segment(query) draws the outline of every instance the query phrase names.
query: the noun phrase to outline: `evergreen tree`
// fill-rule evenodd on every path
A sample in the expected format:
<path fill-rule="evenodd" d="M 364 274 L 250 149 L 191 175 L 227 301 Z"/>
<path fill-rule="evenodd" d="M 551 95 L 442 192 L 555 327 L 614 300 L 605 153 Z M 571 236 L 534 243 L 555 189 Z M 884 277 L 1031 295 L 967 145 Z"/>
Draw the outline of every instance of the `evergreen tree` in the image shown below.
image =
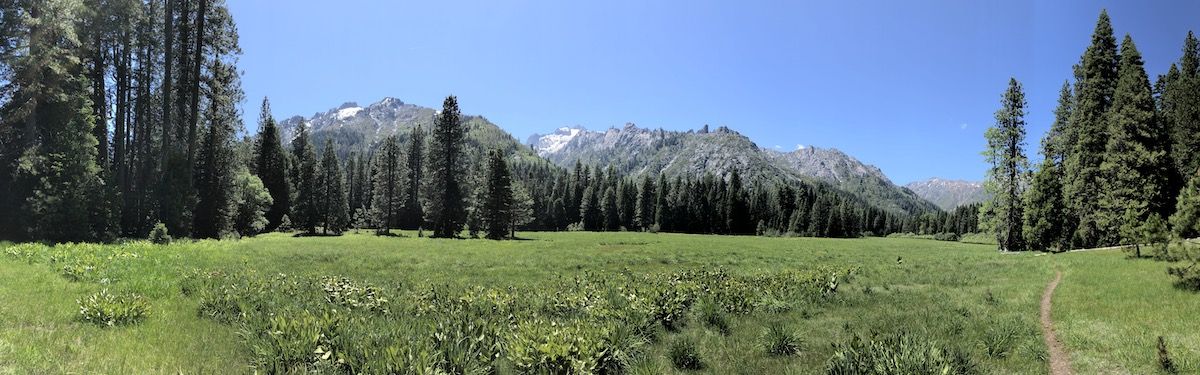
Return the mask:
<path fill-rule="evenodd" d="M 290 186 L 287 176 L 287 157 L 281 143 L 278 127 L 272 115 L 268 99 L 264 97 L 261 109 L 259 123 L 259 131 L 256 143 L 255 156 L 255 173 L 269 192 L 272 199 L 271 207 L 266 213 L 267 231 L 274 231 L 279 225 L 283 216 L 288 214 L 290 207 Z"/>
<path fill-rule="evenodd" d="M 666 179 L 665 174 L 660 173 L 658 179 L 655 191 L 654 225 L 662 229 L 668 227 L 666 222 L 672 216 L 669 210 L 670 188 Z"/>
<path fill-rule="evenodd" d="M 1200 236 L 1200 171 L 1192 174 L 1187 184 L 1180 193 L 1176 202 L 1176 209 L 1174 214 L 1170 218 L 1170 223 L 1175 233 L 1176 237 L 1186 239 Z"/>
<path fill-rule="evenodd" d="M 88 79 L 80 60 L 74 16 L 82 10 L 76 1 L 46 0 L 5 4 L 1 15 L 0 38 L 0 99 L 8 99 L 0 108 L 0 202 L 0 237 L 16 239 L 41 239 L 55 242 L 92 240 L 100 236 L 94 230 L 94 213 L 103 209 L 104 201 L 97 199 L 96 192 L 101 190 L 101 169 L 97 162 L 97 140 L 93 134 L 96 122 L 88 92 Z"/>
<path fill-rule="evenodd" d="M 514 219 L 514 199 L 512 187 L 512 177 L 501 150 L 492 150 L 488 155 L 488 170 L 482 199 L 480 199 L 480 217 L 486 230 L 486 238 L 495 240 L 504 239 L 510 235 Z"/>
<path fill-rule="evenodd" d="M 426 191 L 429 195 L 426 221 L 430 224 L 433 231 L 432 236 L 436 238 L 455 238 L 462 230 L 466 221 L 465 192 L 460 184 L 463 178 L 464 163 L 462 150 L 464 130 L 460 120 L 460 114 L 456 98 L 448 95 L 443 104 L 443 108 L 438 117 L 427 159 L 428 173 L 423 177 L 429 179 Z"/>
<path fill-rule="evenodd" d="M 408 187 L 407 196 L 408 198 L 405 204 L 405 215 L 406 225 L 408 229 L 416 229 L 423 226 L 423 222 L 425 215 L 420 204 L 419 199 L 421 193 L 420 188 L 422 181 L 424 150 L 424 134 L 420 125 L 417 125 L 411 132 L 407 157 L 407 168 L 408 174 L 407 179 Z"/>
<path fill-rule="evenodd" d="M 742 186 L 742 179 L 736 169 L 731 174 L 729 180 L 729 187 L 727 192 L 725 205 L 727 213 L 726 226 L 730 234 L 751 234 L 754 229 L 751 222 L 746 198 Z"/>
<path fill-rule="evenodd" d="M 200 238 L 218 238 L 223 234 L 232 230 L 237 198 L 233 193 L 234 183 L 233 175 L 235 159 L 233 149 L 234 123 L 240 121 L 237 105 L 241 98 L 240 88 L 236 87 L 238 73 L 233 67 L 218 62 L 213 67 L 218 83 L 213 85 L 215 89 L 209 104 L 210 108 L 206 115 L 209 124 L 203 145 L 195 179 L 198 200 L 193 211 L 193 236 Z"/>
<path fill-rule="evenodd" d="M 1117 79 L 1117 47 L 1108 13 L 1102 11 L 1092 37 L 1092 42 L 1084 54 L 1081 62 L 1076 68 L 1076 83 L 1069 131 L 1074 141 L 1064 165 L 1064 194 L 1070 214 L 1078 221 L 1073 238 L 1073 244 L 1077 247 L 1093 247 L 1101 242 L 1102 233 L 1097 214 L 1101 211 L 1097 199 L 1101 194 L 1103 183 L 1100 168 L 1105 150 L 1108 127 L 1105 118 L 1111 103 Z"/>
<path fill-rule="evenodd" d="M 1064 249 L 1070 247 L 1067 235 L 1070 231 L 1064 199 L 1062 194 L 1063 184 L 1063 163 L 1065 156 L 1064 145 L 1071 144 L 1064 140 L 1072 108 L 1072 96 L 1069 83 L 1064 82 L 1055 114 L 1055 120 L 1049 132 L 1042 141 L 1042 150 L 1043 160 L 1033 177 L 1029 190 L 1025 196 L 1023 225 L 1023 231 L 1028 247 L 1035 250 Z M 966 233 L 961 229 L 955 229 L 956 234 Z"/>
<path fill-rule="evenodd" d="M 511 230 L 510 234 L 510 238 L 516 238 L 515 231 L 518 228 L 523 227 L 532 223 L 536 220 L 536 216 L 534 204 L 534 200 L 529 191 L 524 184 L 516 183 L 513 186 L 512 225 L 510 225 Z"/>
<path fill-rule="evenodd" d="M 1025 123 L 1024 119 L 1026 103 L 1022 86 L 1016 79 L 1010 79 L 1008 87 L 1002 98 L 1002 108 L 995 113 L 996 123 L 986 133 L 988 148 L 983 152 L 990 166 L 984 186 L 991 197 L 984 205 L 989 208 L 980 220 L 989 222 L 995 233 L 1000 251 L 1020 251 L 1025 249 L 1022 233 L 1022 197 L 1027 163 L 1024 152 Z"/>
<path fill-rule="evenodd" d="M 308 233 L 314 233 L 320 221 L 317 173 L 318 161 L 307 128 L 307 124 L 300 123 L 297 127 L 297 134 L 292 143 L 292 163 L 294 167 L 292 184 L 295 188 L 295 198 L 292 202 L 293 206 L 289 214 L 294 228 L 303 230 Z"/>
<path fill-rule="evenodd" d="M 1168 153 L 1169 134 L 1155 119 L 1155 106 L 1148 77 L 1145 72 L 1141 56 L 1131 38 L 1127 34 L 1122 43 L 1118 82 L 1107 118 L 1109 136 L 1101 168 L 1103 185 L 1099 199 L 1099 211 L 1096 216 L 1097 224 L 1102 233 L 1101 238 L 1103 244 L 1125 244 L 1135 242 L 1141 233 L 1140 226 L 1152 216 L 1163 216 L 1168 208 L 1168 177 L 1172 167 Z"/>
<path fill-rule="evenodd" d="M 654 184 L 649 174 L 644 174 L 641 179 L 641 182 L 637 193 L 634 224 L 637 229 L 644 230 L 653 225 L 655 216 L 656 194 Z"/>
<path fill-rule="evenodd" d="M 391 228 L 396 227 L 399 222 L 406 196 L 404 180 L 405 176 L 402 163 L 399 143 L 395 136 L 390 136 L 384 141 L 376 152 L 376 160 L 374 164 L 374 172 L 371 210 L 376 224 L 377 234 L 387 234 Z"/>
<path fill-rule="evenodd" d="M 1200 130 L 1200 43 L 1190 30 L 1184 42 L 1183 55 L 1179 62 L 1178 72 L 1166 84 L 1163 94 L 1164 109 L 1163 118 L 1171 124 L 1171 144 L 1172 158 L 1180 175 L 1188 175 L 1200 169 Z"/>
<path fill-rule="evenodd" d="M 331 232 L 339 235 L 350 226 L 349 210 L 344 185 L 344 178 L 341 167 L 341 163 L 335 152 L 334 145 L 331 139 L 327 138 L 320 166 L 320 172 L 318 176 L 318 208 L 321 219 L 322 233 L 327 234 Z"/>
<path fill-rule="evenodd" d="M 603 219 L 603 230 L 610 231 L 615 231 L 619 229 L 620 225 L 619 207 L 617 201 L 617 193 L 614 186 L 608 186 L 604 191 L 601 206 L 601 212 Z"/>

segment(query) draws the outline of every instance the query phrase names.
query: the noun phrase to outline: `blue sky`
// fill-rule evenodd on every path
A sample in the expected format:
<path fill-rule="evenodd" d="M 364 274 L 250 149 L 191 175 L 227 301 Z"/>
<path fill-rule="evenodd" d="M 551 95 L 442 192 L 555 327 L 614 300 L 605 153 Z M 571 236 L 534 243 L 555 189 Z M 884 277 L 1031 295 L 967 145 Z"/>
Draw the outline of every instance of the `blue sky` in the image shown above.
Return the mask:
<path fill-rule="evenodd" d="M 678 1 L 335 1 L 296 0 L 292 1 L 229 1 L 241 36 L 246 125 L 253 132 L 261 98 L 269 95 L 276 118 L 319 113 L 351 100 L 365 105 L 389 96 L 420 105 L 438 108 L 445 95 L 457 94 L 463 113 L 484 115 L 523 141 L 530 134 L 578 124 L 597 131 L 631 122 L 643 127 L 683 130 L 724 124 L 747 135 L 760 146 L 791 150 L 802 144 L 837 148 L 881 168 L 896 184 L 933 177 L 981 180 L 986 166 L 980 154 L 983 138 L 1010 75 L 1023 82 L 1028 97 L 1029 151 L 1035 154 L 1041 137 L 1051 122 L 1058 91 L 1089 42 L 1100 9 L 1108 8 L 1118 37 L 1130 33 L 1144 56 L 1152 78 L 1178 59 L 1187 30 L 1200 30 L 1200 1 Z"/>

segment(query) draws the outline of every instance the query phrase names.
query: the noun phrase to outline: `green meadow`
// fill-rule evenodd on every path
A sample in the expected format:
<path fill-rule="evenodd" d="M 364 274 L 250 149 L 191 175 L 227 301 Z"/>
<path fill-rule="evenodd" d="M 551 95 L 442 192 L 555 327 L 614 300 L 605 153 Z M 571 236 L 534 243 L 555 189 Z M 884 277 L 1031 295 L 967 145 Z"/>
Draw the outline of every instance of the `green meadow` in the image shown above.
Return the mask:
<path fill-rule="evenodd" d="M 792 374 L 831 373 L 867 351 L 853 342 L 899 342 L 919 348 L 906 354 L 976 373 L 1047 373 L 1047 350 L 1037 321 L 1041 294 L 1057 270 L 1064 274 L 1053 300 L 1053 319 L 1077 374 L 1158 372 L 1156 338 L 1163 335 L 1180 373 L 1200 372 L 1200 294 L 1173 287 L 1164 263 L 1129 259 L 1117 250 L 1046 255 L 997 253 L 992 245 L 895 238 L 827 239 L 660 234 L 656 233 L 524 233 L 519 241 L 453 240 L 349 234 L 339 237 L 294 237 L 276 233 L 237 241 L 177 242 L 166 246 L 140 242 L 113 245 L 0 245 L 6 248 L 0 268 L 0 374 L 47 373 L 439 373 L 633 373 Z M 100 292 L 144 300 L 146 310 L 131 323 L 110 325 L 82 318 L 81 303 Z"/>

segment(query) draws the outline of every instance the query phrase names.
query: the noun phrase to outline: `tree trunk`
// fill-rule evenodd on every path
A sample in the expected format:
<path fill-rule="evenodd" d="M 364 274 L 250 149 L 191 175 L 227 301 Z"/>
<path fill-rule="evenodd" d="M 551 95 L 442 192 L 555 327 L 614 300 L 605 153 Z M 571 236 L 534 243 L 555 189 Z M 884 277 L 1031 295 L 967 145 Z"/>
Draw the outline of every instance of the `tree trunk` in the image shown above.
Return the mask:
<path fill-rule="evenodd" d="M 101 25 L 92 25 L 94 36 L 93 41 L 92 69 L 91 73 L 93 110 L 95 121 L 93 125 L 93 134 L 97 141 L 97 150 L 96 161 L 102 170 L 107 170 L 108 151 L 109 141 L 108 136 L 107 117 L 108 113 L 106 85 L 106 66 L 103 34 Z"/>
<path fill-rule="evenodd" d="M 193 55 L 191 63 L 192 70 L 190 82 L 190 91 L 191 101 L 189 118 L 188 143 L 188 165 L 194 165 L 196 137 L 197 129 L 199 121 L 199 98 L 201 67 L 201 63 L 204 41 L 204 32 L 208 0 L 199 0 L 199 7 L 196 14 L 196 23 Z"/>

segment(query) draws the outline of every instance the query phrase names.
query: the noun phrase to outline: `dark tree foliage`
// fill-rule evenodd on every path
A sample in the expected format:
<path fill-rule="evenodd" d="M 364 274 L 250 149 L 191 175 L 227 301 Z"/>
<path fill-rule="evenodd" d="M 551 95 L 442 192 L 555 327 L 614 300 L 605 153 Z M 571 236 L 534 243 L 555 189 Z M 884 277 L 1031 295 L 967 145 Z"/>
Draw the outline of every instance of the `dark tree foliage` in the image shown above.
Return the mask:
<path fill-rule="evenodd" d="M 507 238 L 511 233 L 514 220 L 514 198 L 512 186 L 512 177 L 503 154 L 500 150 L 491 150 L 488 157 L 487 174 L 482 198 L 479 203 L 483 225 L 486 230 L 486 238 L 496 240 Z"/>
<path fill-rule="evenodd" d="M 387 234 L 391 228 L 398 227 L 401 218 L 403 206 L 406 200 L 404 164 L 402 164 L 399 142 L 395 136 L 390 136 L 383 143 L 376 153 L 373 169 L 374 170 L 371 211 L 376 225 L 377 234 Z"/>
<path fill-rule="evenodd" d="M 291 189 L 287 176 L 287 158 L 281 142 L 278 127 L 271 113 L 269 99 L 263 98 L 259 124 L 259 131 L 256 143 L 254 171 L 271 195 L 273 202 L 266 214 L 267 224 L 265 230 L 272 231 L 278 228 L 283 216 L 289 214 Z"/>
<path fill-rule="evenodd" d="M 296 136 L 292 141 L 292 184 L 295 188 L 295 194 L 289 216 L 294 228 L 300 229 L 308 233 L 315 233 L 320 221 L 318 182 L 317 168 L 318 162 L 306 125 L 302 124 L 298 127 Z"/>
<path fill-rule="evenodd" d="M 350 216 L 344 184 L 344 177 L 341 167 L 341 162 L 336 155 L 333 140 L 326 140 L 320 167 L 317 186 L 318 207 L 322 230 L 322 234 L 340 234 L 350 226 Z"/>
<path fill-rule="evenodd" d="M 408 142 L 407 165 L 407 199 L 404 210 L 404 219 L 403 228 L 408 229 L 415 229 L 422 227 L 425 215 L 419 200 L 421 196 L 421 187 L 424 168 L 423 163 L 425 156 L 424 148 L 425 144 L 422 128 L 419 124 L 411 132 Z"/>
<path fill-rule="evenodd" d="M 234 124 L 240 122 L 235 104 L 241 99 L 240 88 L 236 87 L 236 72 L 234 67 L 218 63 L 214 77 L 223 84 L 213 86 L 220 91 L 213 94 L 207 116 L 208 126 L 194 180 L 198 197 L 193 216 L 194 236 L 200 238 L 218 238 L 222 235 L 231 231 L 236 210 L 233 173 L 236 161 L 233 148 Z"/>
<path fill-rule="evenodd" d="M 1107 11 L 1100 13 L 1092 38 L 1092 42 L 1085 52 L 1076 68 L 1076 83 L 1070 125 L 1073 143 L 1064 163 L 1064 194 L 1069 212 L 1077 221 L 1072 243 L 1077 247 L 1093 247 L 1099 244 L 1104 236 L 1099 220 L 1099 198 L 1104 181 L 1100 169 L 1108 136 L 1106 114 L 1110 108 L 1117 80 L 1117 45 Z"/>
<path fill-rule="evenodd" d="M 1024 217 L 1022 199 L 1027 167 L 1027 161 L 1024 153 L 1025 123 L 1024 119 L 1026 103 L 1022 85 L 1015 79 L 1011 79 L 1001 101 L 1001 108 L 995 114 L 995 124 L 986 131 L 988 146 L 984 154 L 990 166 L 984 186 L 992 197 L 985 203 L 982 220 L 995 232 L 1000 251 L 1018 251 L 1025 250 L 1022 219 Z"/>
<path fill-rule="evenodd" d="M 1030 249 L 1037 250 L 1064 250 L 1069 248 L 1069 223 L 1063 193 L 1063 177 L 1064 145 L 1068 144 L 1065 135 L 1072 108 L 1070 84 L 1063 83 L 1053 125 L 1042 141 L 1042 150 L 1043 160 L 1032 178 L 1030 187 L 1024 198 L 1023 234 Z"/>
<path fill-rule="evenodd" d="M 466 219 L 465 194 L 462 184 L 465 174 L 465 168 L 462 148 L 464 140 L 464 130 L 461 122 L 457 99 L 453 96 L 448 96 L 443 103 L 443 109 L 439 114 L 426 160 L 427 164 L 427 173 L 423 178 L 427 179 L 428 185 L 425 190 L 429 196 L 426 209 L 426 220 L 430 225 L 435 238 L 450 238 L 457 237 L 464 227 Z"/>

